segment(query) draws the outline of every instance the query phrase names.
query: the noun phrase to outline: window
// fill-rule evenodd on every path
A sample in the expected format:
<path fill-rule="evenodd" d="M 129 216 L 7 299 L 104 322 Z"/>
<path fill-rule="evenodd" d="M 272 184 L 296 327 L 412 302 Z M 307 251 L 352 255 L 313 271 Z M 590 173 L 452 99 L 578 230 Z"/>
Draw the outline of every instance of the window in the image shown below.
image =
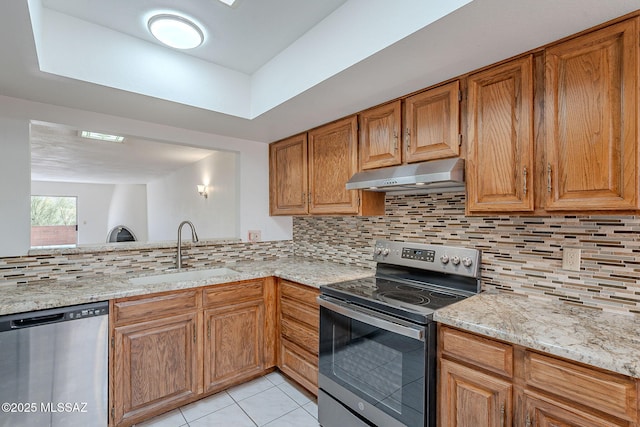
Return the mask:
<path fill-rule="evenodd" d="M 31 247 L 74 246 L 78 243 L 77 220 L 77 197 L 39 196 L 31 196 Z"/>

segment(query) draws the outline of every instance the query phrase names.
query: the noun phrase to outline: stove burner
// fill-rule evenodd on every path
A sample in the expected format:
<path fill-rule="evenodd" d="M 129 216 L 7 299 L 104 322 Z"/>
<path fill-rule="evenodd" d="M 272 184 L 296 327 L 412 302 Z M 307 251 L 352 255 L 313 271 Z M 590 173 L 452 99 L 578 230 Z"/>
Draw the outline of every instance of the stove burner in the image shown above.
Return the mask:
<path fill-rule="evenodd" d="M 456 296 L 451 294 L 443 293 L 434 291 L 429 293 L 430 296 L 435 298 L 442 299 L 457 299 L 460 298 Z"/>
<path fill-rule="evenodd" d="M 391 291 L 381 292 L 377 294 L 378 298 L 383 301 L 392 303 L 398 301 L 403 302 L 414 305 L 425 305 L 429 303 L 430 299 L 409 290 L 404 291 L 402 290 L 395 291 Z"/>

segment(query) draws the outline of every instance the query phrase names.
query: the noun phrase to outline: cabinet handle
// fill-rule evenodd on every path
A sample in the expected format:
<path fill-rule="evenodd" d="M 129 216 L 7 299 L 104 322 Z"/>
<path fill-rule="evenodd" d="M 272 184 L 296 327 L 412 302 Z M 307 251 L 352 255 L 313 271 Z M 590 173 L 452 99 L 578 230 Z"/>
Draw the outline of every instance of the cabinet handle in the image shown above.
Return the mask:
<path fill-rule="evenodd" d="M 196 340 L 196 328 L 195 323 L 192 327 L 193 331 L 193 341 L 195 344 Z"/>
<path fill-rule="evenodd" d="M 552 189 L 552 168 L 550 163 L 548 163 L 547 170 L 547 189 L 548 193 L 551 193 Z"/>
<path fill-rule="evenodd" d="M 503 427 L 505 426 L 505 405 L 506 404 L 502 403 L 500 409 L 500 426 Z"/>
<path fill-rule="evenodd" d="M 526 167 L 524 167 L 523 172 L 523 190 L 525 197 L 527 194 L 527 190 L 528 192 L 527 185 L 527 178 L 528 172 Z"/>
<path fill-rule="evenodd" d="M 525 423 L 525 427 L 531 427 L 531 421 L 529 413 L 528 415 L 527 413 Z"/>
<path fill-rule="evenodd" d="M 311 205 L 312 196 L 310 191 L 307 196 L 308 200 L 308 204 Z"/>
<path fill-rule="evenodd" d="M 398 135 L 397 131 L 394 130 L 393 139 L 394 137 L 394 151 L 397 151 L 398 149 Z"/>
<path fill-rule="evenodd" d="M 306 192 L 303 192 L 302 195 L 302 199 L 301 201 L 303 205 L 305 202 L 305 200 Z"/>
<path fill-rule="evenodd" d="M 209 318 L 208 322 L 207 331 L 207 338 L 210 339 L 211 335 L 211 321 Z"/>

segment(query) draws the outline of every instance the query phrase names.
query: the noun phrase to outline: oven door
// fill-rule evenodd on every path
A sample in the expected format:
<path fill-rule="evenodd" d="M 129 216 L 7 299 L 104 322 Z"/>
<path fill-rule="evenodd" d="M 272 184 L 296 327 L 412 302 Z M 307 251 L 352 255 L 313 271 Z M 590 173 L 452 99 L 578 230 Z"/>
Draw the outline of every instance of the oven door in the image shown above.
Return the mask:
<path fill-rule="evenodd" d="M 435 426 L 435 323 L 431 322 L 427 325 L 419 325 L 330 297 L 324 294 L 319 299 L 320 313 L 319 388 L 359 416 L 376 425 L 395 426 Z M 329 424 L 322 427 L 334 427 Z"/>

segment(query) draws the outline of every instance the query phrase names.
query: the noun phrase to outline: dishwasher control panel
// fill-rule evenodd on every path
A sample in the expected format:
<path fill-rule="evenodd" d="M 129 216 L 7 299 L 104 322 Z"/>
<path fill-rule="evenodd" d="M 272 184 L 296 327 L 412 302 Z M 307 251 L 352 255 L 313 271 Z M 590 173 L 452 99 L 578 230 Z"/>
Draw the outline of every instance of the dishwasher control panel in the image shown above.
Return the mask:
<path fill-rule="evenodd" d="M 68 312 L 68 319 L 76 319 L 104 315 L 108 314 L 108 308 L 104 307 L 102 308 L 86 308 L 80 309 L 73 311 Z"/>

